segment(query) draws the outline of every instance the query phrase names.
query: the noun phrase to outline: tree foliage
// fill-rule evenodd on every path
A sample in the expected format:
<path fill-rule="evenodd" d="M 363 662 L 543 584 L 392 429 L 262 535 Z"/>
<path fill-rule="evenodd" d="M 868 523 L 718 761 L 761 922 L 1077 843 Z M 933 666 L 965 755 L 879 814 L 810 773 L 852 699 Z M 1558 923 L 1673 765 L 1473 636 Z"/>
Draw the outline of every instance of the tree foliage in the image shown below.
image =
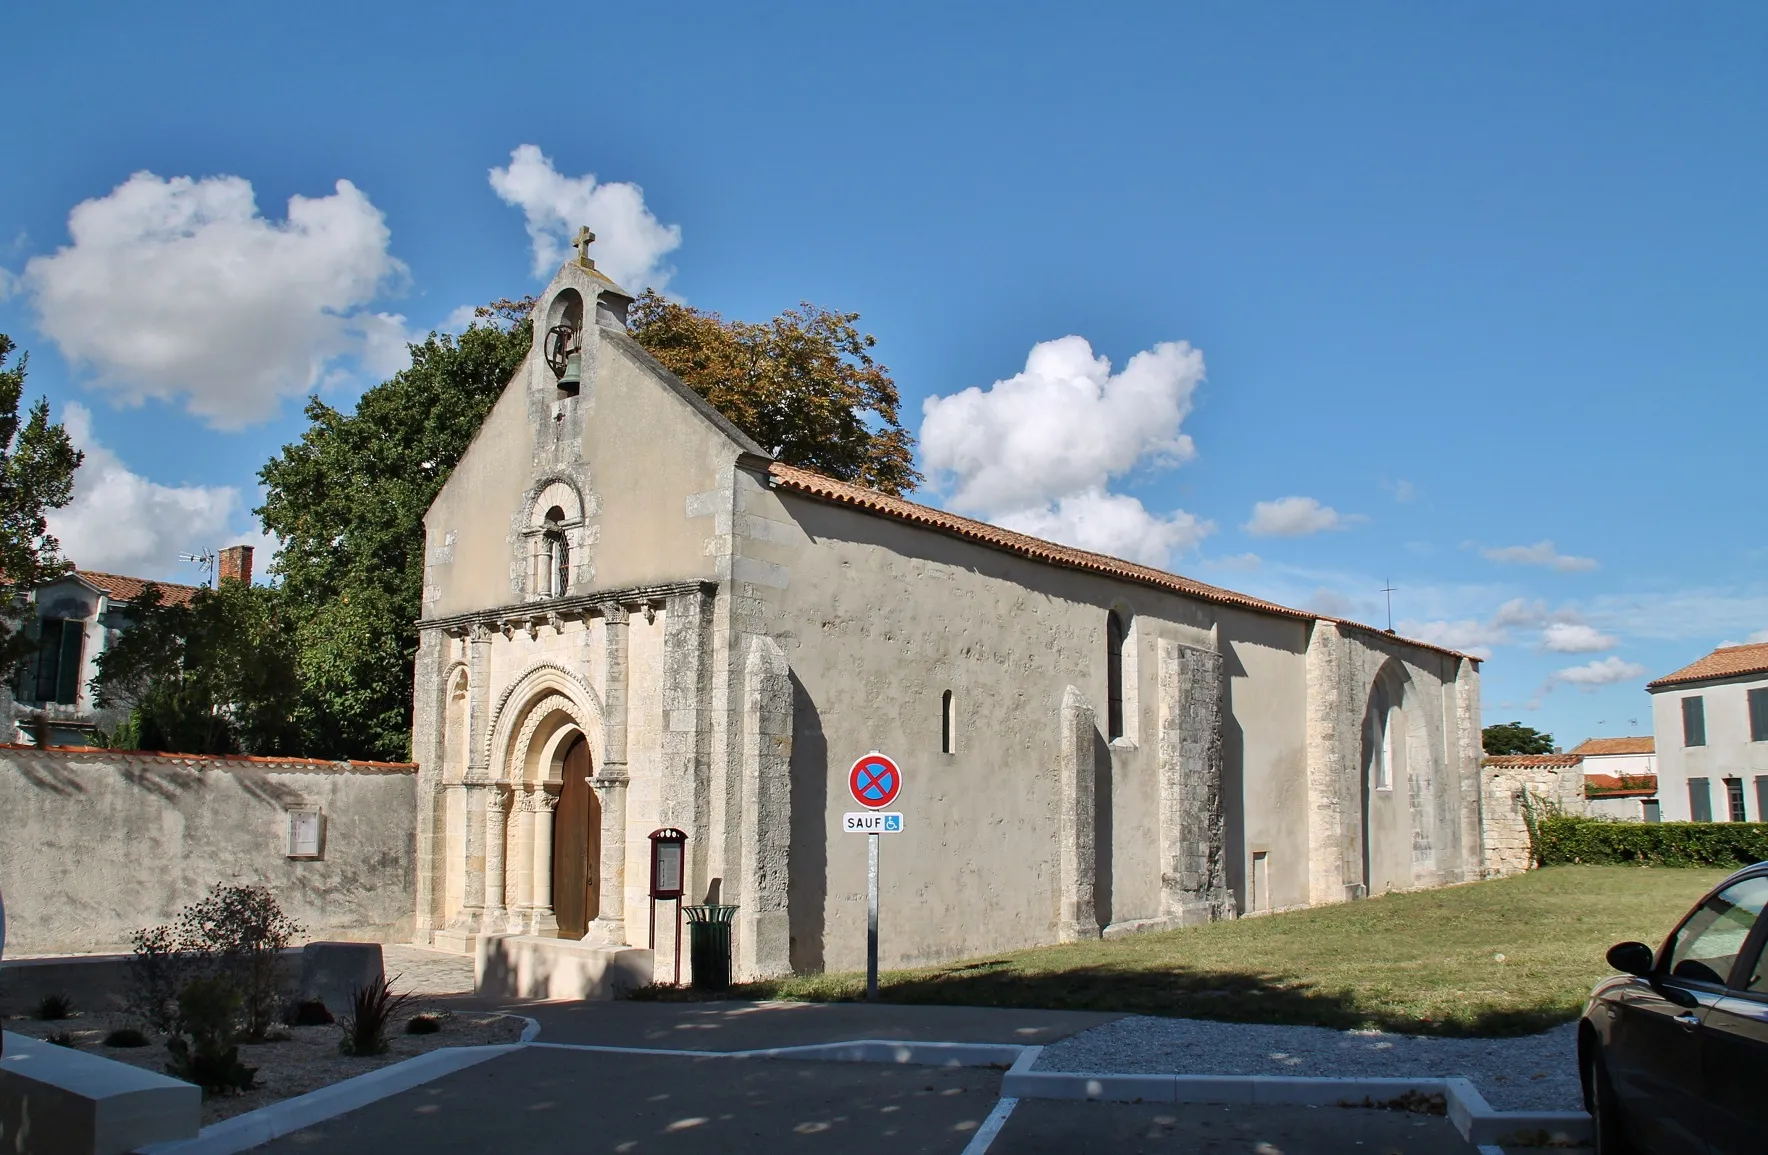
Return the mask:
<path fill-rule="evenodd" d="M 300 691 L 295 720 L 305 755 L 400 760 L 409 753 L 412 680 L 423 577 L 425 513 L 530 347 L 531 325 L 523 302 L 501 302 L 479 309 L 481 321 L 459 336 L 435 333 L 411 347 L 412 365 L 364 394 L 349 414 L 312 397 L 306 408 L 309 427 L 298 443 L 288 445 L 259 472 L 267 497 L 257 513 L 283 544 L 273 565 L 293 622 Z"/>
<path fill-rule="evenodd" d="M 1518 720 L 1485 727 L 1482 732 L 1482 745 L 1486 755 L 1546 754 L 1554 752 L 1552 735 L 1521 724 Z"/>
<path fill-rule="evenodd" d="M 831 311 L 805 302 L 764 323 L 723 320 L 717 313 L 698 310 L 647 290 L 633 305 L 628 316 L 633 336 L 661 363 L 779 460 L 895 495 L 912 489 L 922 478 L 913 466 L 913 437 L 899 422 L 899 394 L 888 370 L 870 356 L 876 339 L 854 327 L 860 314 Z"/>
<path fill-rule="evenodd" d="M 47 398 L 35 401 L 22 423 L 18 414 L 28 368 L 28 355 L 21 356 L 13 369 L 4 364 L 16 346 L 8 336 L 0 333 L 0 605 L 15 606 L 23 595 L 72 568 L 60 555 L 58 541 L 48 533 L 46 511 L 64 506 L 72 499 L 73 476 L 84 456 L 74 448 L 61 423 L 50 422 Z M 0 663 L 9 668 L 26 655 L 32 645 L 15 621 L 0 615 Z"/>
<path fill-rule="evenodd" d="M 189 753 L 270 755 L 303 752 L 294 719 L 299 700 L 294 650 L 294 632 L 280 591 L 229 580 L 216 589 L 199 590 L 187 603 L 166 603 L 158 586 L 150 586 L 131 608 L 131 624 L 97 659 L 99 673 L 92 683 L 100 707 L 121 706 L 131 711 L 127 722 L 110 740 L 115 746 Z"/>

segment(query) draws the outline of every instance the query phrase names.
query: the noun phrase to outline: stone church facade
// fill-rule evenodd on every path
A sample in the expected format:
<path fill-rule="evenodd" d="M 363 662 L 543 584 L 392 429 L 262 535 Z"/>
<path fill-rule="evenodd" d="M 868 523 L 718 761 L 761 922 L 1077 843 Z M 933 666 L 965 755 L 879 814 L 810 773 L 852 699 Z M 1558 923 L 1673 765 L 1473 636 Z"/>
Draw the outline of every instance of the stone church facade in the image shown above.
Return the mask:
<path fill-rule="evenodd" d="M 650 831 L 685 830 L 688 900 L 736 903 L 735 970 L 750 977 L 864 965 L 865 841 L 840 830 L 852 760 L 881 749 L 903 766 L 905 831 L 883 839 L 882 963 L 903 965 L 1324 903 L 1481 877 L 1478 661 L 1466 655 L 1006 531 L 780 464 L 654 361 L 624 329 L 629 296 L 582 259 L 566 263 L 536 306 L 535 344 L 430 510 L 415 705 L 414 757 L 419 763 L 417 940 L 468 951 L 482 936 L 510 934 L 645 946 Z"/>

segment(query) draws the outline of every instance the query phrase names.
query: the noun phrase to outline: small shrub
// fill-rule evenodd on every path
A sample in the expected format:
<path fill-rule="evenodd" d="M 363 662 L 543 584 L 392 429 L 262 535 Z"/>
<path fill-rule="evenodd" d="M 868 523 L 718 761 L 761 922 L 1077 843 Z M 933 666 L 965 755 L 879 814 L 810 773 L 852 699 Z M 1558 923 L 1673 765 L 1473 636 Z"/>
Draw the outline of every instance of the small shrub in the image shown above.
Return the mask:
<path fill-rule="evenodd" d="M 41 1021 L 56 1021 L 72 1018 L 75 1008 L 71 997 L 61 993 L 51 993 L 41 997 L 36 1004 L 34 1017 Z"/>
<path fill-rule="evenodd" d="M 52 1044 L 73 1049 L 78 1048 L 70 1032 L 64 1031 L 57 1031 L 46 1035 L 46 1041 Z"/>
<path fill-rule="evenodd" d="M 275 1018 L 279 1003 L 280 974 L 283 963 L 281 953 L 304 928 L 283 914 L 274 895 L 263 886 L 235 886 L 217 883 L 205 898 L 184 908 L 178 919 L 178 935 L 181 948 L 206 954 L 230 977 L 242 998 L 246 1038 L 262 1041 Z"/>
<path fill-rule="evenodd" d="M 351 997 L 351 1013 L 342 1019 L 343 1033 L 339 1048 L 345 1055 L 366 1056 L 383 1054 L 388 1050 L 387 1029 L 394 1014 L 411 996 L 404 994 L 392 996 L 390 982 L 384 979 L 367 987 L 355 989 Z"/>
<path fill-rule="evenodd" d="M 135 1048 L 147 1046 L 150 1040 L 143 1032 L 135 1028 L 119 1028 L 111 1031 L 104 1037 L 103 1044 L 108 1047 L 119 1048 Z"/>
<path fill-rule="evenodd" d="M 1536 847 L 1538 864 L 1627 864 L 1664 867 L 1734 868 L 1768 860 L 1768 823 L 1644 823 L 1601 821 L 1585 817 L 1552 815 L 1539 819 Z"/>
<path fill-rule="evenodd" d="M 172 1057 L 166 1069 L 176 1077 L 203 1087 L 205 1095 L 251 1090 L 255 1083 L 256 1068 L 240 1063 L 236 1039 L 244 999 L 225 974 L 194 979 L 179 993 L 177 1030 L 166 1046 Z"/>
<path fill-rule="evenodd" d="M 308 999 L 294 1002 L 285 1010 L 284 1021 L 291 1026 L 320 1026 L 333 1024 L 336 1020 L 321 999 Z"/>
<path fill-rule="evenodd" d="M 427 1035 L 439 1033 L 442 1029 L 442 1022 L 435 1016 L 428 1014 L 421 1014 L 408 1020 L 406 1026 L 406 1033 L 412 1035 Z"/>
<path fill-rule="evenodd" d="M 199 955 L 180 950 L 174 927 L 158 926 L 134 931 L 131 936 L 132 956 L 129 966 L 128 1010 L 162 1033 L 171 1033 L 177 1016 L 177 999 L 179 991 L 198 974 L 202 961 Z"/>

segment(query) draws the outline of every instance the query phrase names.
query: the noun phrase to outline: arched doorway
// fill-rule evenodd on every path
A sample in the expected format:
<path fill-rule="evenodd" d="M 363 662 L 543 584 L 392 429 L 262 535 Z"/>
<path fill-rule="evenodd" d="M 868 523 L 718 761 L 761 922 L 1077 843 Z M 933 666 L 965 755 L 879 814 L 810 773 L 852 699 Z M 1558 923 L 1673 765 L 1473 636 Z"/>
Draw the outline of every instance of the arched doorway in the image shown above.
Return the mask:
<path fill-rule="evenodd" d="M 562 760 L 560 797 L 554 816 L 552 870 L 553 907 L 561 938 L 581 939 L 598 912 L 598 868 L 600 853 L 600 805 L 588 782 L 592 772 L 589 745 L 581 734 L 573 738 Z"/>

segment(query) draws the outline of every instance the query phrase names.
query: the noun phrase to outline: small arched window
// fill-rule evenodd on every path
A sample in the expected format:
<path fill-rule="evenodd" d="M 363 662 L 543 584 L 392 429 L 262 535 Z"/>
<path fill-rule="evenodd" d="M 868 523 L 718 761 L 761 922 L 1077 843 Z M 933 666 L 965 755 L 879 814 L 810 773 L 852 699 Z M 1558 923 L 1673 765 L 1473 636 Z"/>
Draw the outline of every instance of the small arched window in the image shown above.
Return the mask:
<path fill-rule="evenodd" d="M 1378 790 L 1392 790 L 1395 753 L 1394 745 L 1398 712 L 1386 683 L 1378 682 L 1375 690 L 1373 716 L 1377 731 L 1373 754 L 1372 788 Z"/>
<path fill-rule="evenodd" d="M 1107 740 L 1114 740 L 1125 736 L 1124 685 L 1124 645 L 1126 633 L 1122 620 L 1115 610 L 1107 614 Z"/>
<path fill-rule="evenodd" d="M 543 565 L 547 592 L 554 597 L 562 597 L 568 592 L 570 584 L 570 549 L 562 527 L 564 516 L 563 510 L 556 506 L 548 510 L 545 519 L 546 529 L 543 536 Z"/>
<path fill-rule="evenodd" d="M 955 707 L 953 690 L 948 689 L 943 692 L 941 708 L 941 752 L 945 754 L 955 753 Z"/>

